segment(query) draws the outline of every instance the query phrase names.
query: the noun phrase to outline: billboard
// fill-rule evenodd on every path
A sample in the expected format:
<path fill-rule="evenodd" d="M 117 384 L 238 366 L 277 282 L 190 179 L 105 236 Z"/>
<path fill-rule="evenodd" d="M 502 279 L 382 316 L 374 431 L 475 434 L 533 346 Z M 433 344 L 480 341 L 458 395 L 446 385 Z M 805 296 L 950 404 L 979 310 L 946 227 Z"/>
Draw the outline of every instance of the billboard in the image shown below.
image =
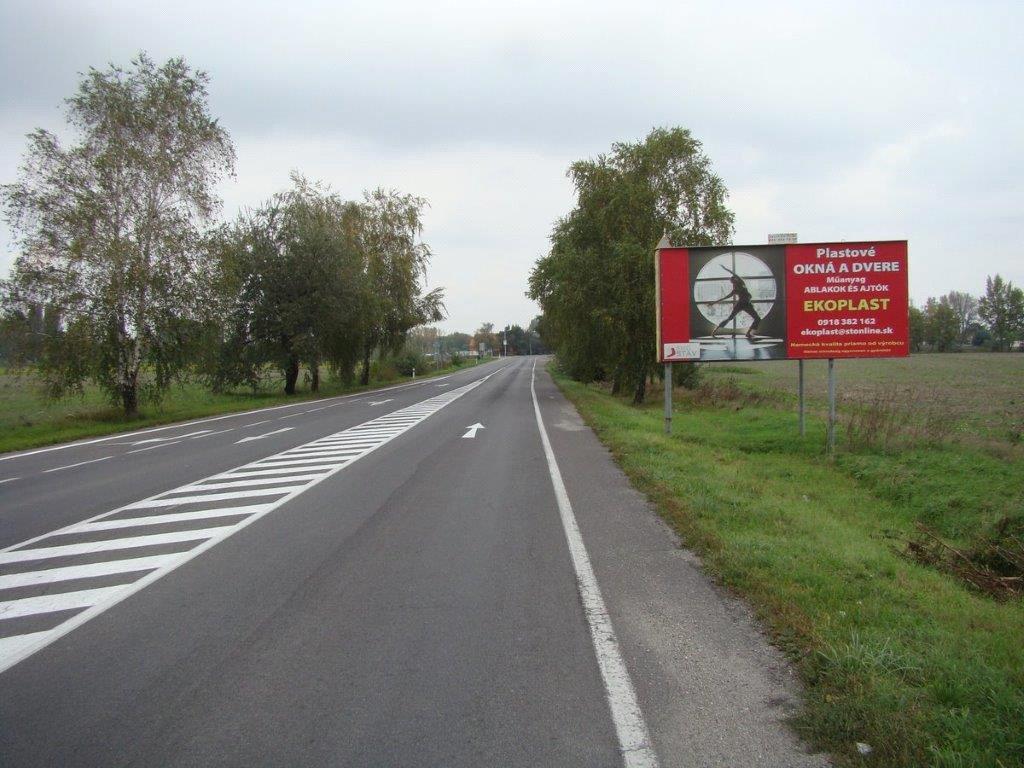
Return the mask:
<path fill-rule="evenodd" d="M 907 241 L 866 241 L 858 242 L 676 248 L 660 248 L 656 253 L 657 339 L 659 362 L 690 360 L 711 361 L 875 357 L 896 357 L 909 355 Z"/>

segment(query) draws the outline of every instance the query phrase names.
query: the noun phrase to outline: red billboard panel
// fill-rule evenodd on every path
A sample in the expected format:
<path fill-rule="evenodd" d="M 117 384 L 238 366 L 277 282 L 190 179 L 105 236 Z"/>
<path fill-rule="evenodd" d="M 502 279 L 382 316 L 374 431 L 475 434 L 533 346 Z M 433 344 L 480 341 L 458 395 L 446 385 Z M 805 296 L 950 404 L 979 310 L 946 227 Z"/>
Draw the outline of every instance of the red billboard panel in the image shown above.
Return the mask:
<path fill-rule="evenodd" d="M 866 241 L 854 243 L 823 243 L 659 249 L 656 259 L 658 330 L 658 360 L 665 362 L 676 360 L 765 360 L 778 359 L 906 356 L 909 352 L 907 241 Z"/>

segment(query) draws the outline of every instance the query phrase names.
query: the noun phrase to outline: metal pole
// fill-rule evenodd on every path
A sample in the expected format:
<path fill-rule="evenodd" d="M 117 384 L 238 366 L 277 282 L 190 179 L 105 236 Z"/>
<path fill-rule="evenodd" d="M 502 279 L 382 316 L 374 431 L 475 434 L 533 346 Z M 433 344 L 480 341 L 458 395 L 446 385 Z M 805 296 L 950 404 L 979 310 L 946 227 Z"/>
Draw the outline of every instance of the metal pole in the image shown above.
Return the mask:
<path fill-rule="evenodd" d="M 671 434 L 672 408 L 672 363 L 665 363 L 664 382 L 664 430 L 666 434 Z"/>
<path fill-rule="evenodd" d="M 836 402 L 836 387 L 834 363 L 834 359 L 828 359 L 828 414 L 827 437 L 827 447 L 829 455 L 833 455 L 835 451 Z"/>
<path fill-rule="evenodd" d="M 798 390 L 799 412 L 799 433 L 801 437 L 805 437 L 805 418 L 804 373 L 804 359 L 798 360 Z"/>

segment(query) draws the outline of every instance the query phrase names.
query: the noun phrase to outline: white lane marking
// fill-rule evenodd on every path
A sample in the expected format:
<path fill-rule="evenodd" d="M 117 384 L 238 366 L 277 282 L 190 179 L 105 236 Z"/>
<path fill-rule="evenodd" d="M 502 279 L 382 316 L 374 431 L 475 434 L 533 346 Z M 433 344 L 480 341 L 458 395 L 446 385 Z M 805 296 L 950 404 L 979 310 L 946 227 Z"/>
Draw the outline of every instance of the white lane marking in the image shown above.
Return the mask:
<path fill-rule="evenodd" d="M 235 523 L 200 531 L 177 532 L 52 547 L 38 546 L 47 539 L 67 533 L 71 526 L 19 543 L 0 551 L 0 563 L 17 562 L 76 554 L 126 549 L 173 541 L 198 540 L 198 544 L 178 557 L 168 565 L 149 572 L 109 598 L 93 604 L 50 630 L 23 636 L 0 645 L 0 673 L 28 657 L 198 556 L 235 533 L 247 527 L 308 489 L 332 476 L 356 459 L 345 459 L 328 462 L 329 468 L 313 482 L 292 489 L 257 512 Z M 420 418 L 406 429 L 410 429 L 507 368 L 502 366 L 490 374 L 479 378 L 460 388 L 429 398 L 415 406 Z M 75 525 L 94 523 L 131 510 L 147 508 L 151 502 L 176 491 L 171 491 L 96 516 Z M 379 438 L 375 445 L 365 450 L 359 458 L 386 444 L 397 435 Z M 238 468 L 239 475 L 255 470 L 266 470 L 255 462 Z M 235 473 L 220 473 L 217 477 L 230 476 Z M 117 553 L 122 559 L 128 553 Z M 23 549 L 34 544 L 36 549 Z"/>
<path fill-rule="evenodd" d="M 295 429 L 290 426 L 259 435 L 245 437 L 235 442 L 237 444 L 253 441 L 260 440 L 273 435 L 289 431 Z"/>
<path fill-rule="evenodd" d="M 7 478 L 0 480 L 0 484 L 2 484 L 14 481 L 20 479 L 20 477 L 9 477 L 11 478 Z"/>
<path fill-rule="evenodd" d="M 0 552 L 0 564 L 12 563 L 117 550 L 206 539 L 224 531 L 222 527 L 209 529 L 155 534 L 125 538 L 13 551 Z"/>
<path fill-rule="evenodd" d="M 125 455 L 133 454 L 171 446 L 179 444 L 182 440 L 175 440 L 170 442 L 164 442 L 143 448 L 127 451 Z"/>
<path fill-rule="evenodd" d="M 112 456 L 106 456 L 96 459 L 79 462 L 72 464 L 54 468 L 43 470 L 43 473 L 50 473 L 98 462 L 112 458 Z"/>
<path fill-rule="evenodd" d="M 305 487 L 303 486 L 292 485 L 286 486 L 248 490 L 241 490 L 219 493 L 189 495 L 170 498 L 153 499 L 138 503 L 132 506 L 137 509 L 168 507 L 194 503 L 266 496 L 278 494 L 285 494 L 298 487 Z"/>
<path fill-rule="evenodd" d="M 244 410 L 219 416 L 207 417 L 161 426 L 126 432 L 122 432 L 99 438 L 71 442 L 59 445 L 13 453 L 6 455 L 0 455 L 0 462 L 55 451 L 78 447 L 145 434 L 232 418 L 241 418 L 248 415 L 259 414 L 282 409 L 295 407 L 317 401 L 305 401 L 249 410 Z M 427 382 L 415 382 L 374 389 L 373 393 L 392 391 L 420 386 Z M 323 407 L 332 407 L 343 404 L 342 400 L 355 399 L 367 396 L 367 392 L 359 392 L 326 399 L 335 399 L 339 401 Z M 462 372 L 454 372 L 430 380 L 439 381 L 454 376 Z M 271 420 L 242 425 L 238 428 L 243 428 Z M 503 365 L 499 370 L 508 367 Z"/>
<path fill-rule="evenodd" d="M 295 475 L 293 476 L 281 476 L 270 478 L 240 478 L 233 480 L 226 480 L 222 482 L 211 483 L 204 481 L 200 484 L 195 484 L 188 487 L 189 491 L 220 489 L 274 485 L 287 485 L 291 483 L 313 480 L 314 475 Z"/>
<path fill-rule="evenodd" d="M 43 631 L 28 634 L 11 636 L 4 638 L 0 638 L 0 659 L 12 657 L 16 657 L 28 649 L 41 642 L 45 642 L 47 637 L 50 635 L 50 631 Z"/>
<path fill-rule="evenodd" d="M 49 594 L 0 602 L 0 619 L 6 619 L 65 610 L 84 608 L 114 596 L 118 592 L 131 585 L 118 585 L 87 590 Z"/>
<path fill-rule="evenodd" d="M 328 460 L 334 459 L 333 464 L 340 462 L 349 462 L 358 458 L 362 457 L 365 453 L 370 451 L 374 447 L 371 447 L 358 454 L 331 456 L 318 456 L 305 459 L 298 459 L 281 461 L 277 460 L 266 460 L 252 466 L 255 468 L 274 468 L 291 467 L 294 469 L 301 469 L 308 465 L 316 465 Z"/>
<path fill-rule="evenodd" d="M 151 438 L 133 442 L 130 445 L 141 445 L 151 443 L 162 442 L 170 440 L 181 440 L 186 438 L 190 438 L 206 434 L 211 430 L 201 430 L 196 432 L 188 433 L 181 435 L 166 437 Z"/>
<path fill-rule="evenodd" d="M 624 764 L 628 768 L 657 768 L 658 760 L 610 619 L 566 490 L 542 417 L 535 389 L 535 361 L 531 373 L 531 392 L 536 419 L 563 527 L 575 572 L 578 587 L 605 689 Z"/>
<path fill-rule="evenodd" d="M 281 420 L 295 417 L 299 415 L 302 415 L 306 412 L 297 412 L 299 413 L 294 413 L 278 417 L 278 420 Z"/>
<path fill-rule="evenodd" d="M 464 439 L 471 439 L 476 437 L 477 431 L 481 429 L 485 429 L 484 425 L 479 422 L 467 428 L 468 431 L 461 437 Z"/>
<path fill-rule="evenodd" d="M 355 438 L 346 438 L 320 442 L 315 445 L 321 446 L 340 447 L 366 445 L 371 445 L 377 442 L 376 438 L 359 437 Z M 407 426 L 414 426 L 412 424 Z"/>
<path fill-rule="evenodd" d="M 256 468 L 244 470 L 240 469 L 213 476 L 211 479 L 238 478 L 258 478 L 263 476 L 278 475 L 294 473 L 298 471 L 307 472 L 327 471 L 335 467 L 335 463 L 330 463 L 320 462 L 320 465 L 296 467 L 272 468 Z"/>
<path fill-rule="evenodd" d="M 357 445 L 350 443 L 329 443 L 316 446 L 298 448 L 287 451 L 284 455 L 295 457 L 300 456 L 305 456 L 319 453 L 332 452 L 340 453 L 358 451 L 364 446 L 372 445 L 374 441 L 362 441 Z"/>
<path fill-rule="evenodd" d="M 228 429 L 213 431 L 205 431 L 205 434 L 197 434 L 189 439 L 200 439 L 226 433 L 229 432 L 234 431 L 235 428 L 226 428 Z"/>
<path fill-rule="evenodd" d="M 383 400 L 379 401 L 371 401 L 367 404 L 371 406 L 376 406 L 388 403 L 393 401 L 393 398 Z"/>
<path fill-rule="evenodd" d="M 0 589 L 30 586 L 86 578 L 150 570 L 164 566 L 181 555 L 169 554 L 63 567 L 5 575 L 0 575 Z"/>
<path fill-rule="evenodd" d="M 239 428 L 247 428 L 269 423 L 273 420 L 271 419 L 267 419 L 244 425 L 240 426 Z"/>
<path fill-rule="evenodd" d="M 336 458 L 352 456 L 362 452 L 365 448 L 348 449 L 334 448 L 326 448 L 328 449 L 299 452 L 286 454 L 281 458 L 294 459 L 302 459 L 322 457 L 323 458 Z"/>
<path fill-rule="evenodd" d="M 258 504 L 234 507 L 200 510 L 178 513 L 161 514 L 132 518 L 109 519 L 80 524 L 66 531 L 66 533 L 81 533 L 104 530 L 116 530 L 124 528 L 157 525 L 168 523 L 204 520 L 212 518 L 231 516 L 238 516 L 255 513 L 263 509 L 267 506 Z"/>

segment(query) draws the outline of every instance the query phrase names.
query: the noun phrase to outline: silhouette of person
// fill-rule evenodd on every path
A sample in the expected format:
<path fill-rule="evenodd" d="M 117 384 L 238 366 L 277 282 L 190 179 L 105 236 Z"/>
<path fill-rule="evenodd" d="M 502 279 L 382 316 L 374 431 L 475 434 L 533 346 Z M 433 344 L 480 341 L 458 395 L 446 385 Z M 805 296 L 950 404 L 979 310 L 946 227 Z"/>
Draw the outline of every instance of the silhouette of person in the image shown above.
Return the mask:
<path fill-rule="evenodd" d="M 718 325 L 712 333 L 712 338 L 716 338 L 718 331 L 731 321 L 741 312 L 747 313 L 754 320 L 745 333 L 747 340 L 752 340 L 754 334 L 761 322 L 761 318 L 751 302 L 752 296 L 743 279 L 727 268 L 722 267 L 731 273 L 730 279 L 732 286 L 732 291 L 721 298 L 713 302 L 708 306 L 714 306 L 731 298 L 735 297 L 735 303 L 729 316 Z"/>

